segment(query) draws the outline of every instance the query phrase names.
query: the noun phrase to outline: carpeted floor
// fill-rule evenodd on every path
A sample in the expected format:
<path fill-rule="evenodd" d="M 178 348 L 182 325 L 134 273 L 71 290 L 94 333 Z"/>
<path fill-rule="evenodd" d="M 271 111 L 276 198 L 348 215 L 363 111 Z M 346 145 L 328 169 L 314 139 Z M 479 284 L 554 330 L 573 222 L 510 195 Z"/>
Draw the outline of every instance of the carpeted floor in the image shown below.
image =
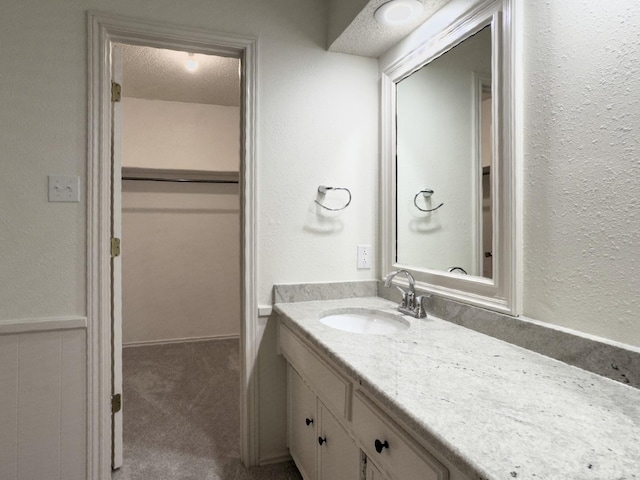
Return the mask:
<path fill-rule="evenodd" d="M 239 340 L 215 340 L 209 341 L 125 348 L 123 352 L 123 374 L 124 466 L 112 475 L 113 480 L 302 480 L 293 462 L 247 469 L 241 464 L 239 452 Z"/>

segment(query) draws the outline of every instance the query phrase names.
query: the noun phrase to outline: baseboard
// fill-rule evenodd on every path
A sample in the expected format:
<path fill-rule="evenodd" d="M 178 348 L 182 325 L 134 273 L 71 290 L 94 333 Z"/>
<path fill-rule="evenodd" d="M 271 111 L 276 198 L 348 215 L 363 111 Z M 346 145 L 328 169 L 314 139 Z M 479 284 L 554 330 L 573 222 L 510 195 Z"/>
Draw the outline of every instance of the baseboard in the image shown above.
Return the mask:
<path fill-rule="evenodd" d="M 69 317 L 52 317 L 36 318 L 18 319 L 0 320 L 0 335 L 11 334 L 30 333 L 48 331 L 54 331 L 76 329 L 87 329 L 87 318 L 79 316 L 71 316 Z"/>
<path fill-rule="evenodd" d="M 268 456 L 266 457 L 261 457 L 258 462 L 258 465 L 267 465 L 287 462 L 293 460 L 288 451 L 282 453 Z"/>
<path fill-rule="evenodd" d="M 123 343 L 122 347 L 150 346 L 155 345 L 160 345 L 178 343 L 200 342 L 205 341 L 238 339 L 240 338 L 239 334 L 231 334 L 229 335 L 216 335 L 212 336 L 190 337 L 167 339 L 132 342 Z"/>

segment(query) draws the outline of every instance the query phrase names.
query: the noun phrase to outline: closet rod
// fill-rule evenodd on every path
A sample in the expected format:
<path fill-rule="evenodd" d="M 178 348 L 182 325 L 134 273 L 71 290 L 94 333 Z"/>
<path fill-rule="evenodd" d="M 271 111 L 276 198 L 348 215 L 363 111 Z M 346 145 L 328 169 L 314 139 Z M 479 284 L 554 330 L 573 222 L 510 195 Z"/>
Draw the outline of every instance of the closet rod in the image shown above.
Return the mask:
<path fill-rule="evenodd" d="M 140 181 L 163 182 L 190 183 L 199 183 L 222 184 L 237 184 L 240 182 L 237 180 L 223 179 L 193 179 L 171 178 L 147 177 L 137 177 L 123 176 L 121 180 L 134 181 Z"/>

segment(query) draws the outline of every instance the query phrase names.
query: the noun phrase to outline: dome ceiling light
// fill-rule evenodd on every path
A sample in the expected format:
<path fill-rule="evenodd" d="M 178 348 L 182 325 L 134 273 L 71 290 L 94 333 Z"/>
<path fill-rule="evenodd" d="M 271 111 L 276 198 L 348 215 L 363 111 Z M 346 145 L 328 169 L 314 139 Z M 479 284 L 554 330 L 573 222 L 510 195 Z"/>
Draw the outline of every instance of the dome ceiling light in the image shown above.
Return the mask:
<path fill-rule="evenodd" d="M 198 68 L 198 64 L 193 53 L 188 53 L 188 58 L 185 64 L 186 69 L 191 72 L 195 72 Z"/>
<path fill-rule="evenodd" d="M 394 26 L 404 25 L 418 18 L 421 14 L 424 8 L 423 4 L 417 0 L 392 0 L 379 7 L 375 12 L 374 16 L 377 22 L 383 25 Z"/>

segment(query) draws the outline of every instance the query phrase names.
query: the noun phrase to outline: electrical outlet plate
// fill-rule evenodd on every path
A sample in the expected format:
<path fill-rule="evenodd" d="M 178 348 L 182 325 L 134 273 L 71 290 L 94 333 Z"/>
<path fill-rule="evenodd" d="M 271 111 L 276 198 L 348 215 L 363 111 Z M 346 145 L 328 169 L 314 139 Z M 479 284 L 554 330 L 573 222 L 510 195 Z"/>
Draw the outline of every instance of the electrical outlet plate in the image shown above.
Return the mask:
<path fill-rule="evenodd" d="M 372 265 L 372 259 L 371 255 L 372 247 L 369 245 L 358 245 L 357 250 L 357 269 L 370 269 Z"/>
<path fill-rule="evenodd" d="M 49 202 L 80 202 L 80 178 L 77 176 L 70 176 L 52 175 L 48 177 L 48 196 Z"/>

